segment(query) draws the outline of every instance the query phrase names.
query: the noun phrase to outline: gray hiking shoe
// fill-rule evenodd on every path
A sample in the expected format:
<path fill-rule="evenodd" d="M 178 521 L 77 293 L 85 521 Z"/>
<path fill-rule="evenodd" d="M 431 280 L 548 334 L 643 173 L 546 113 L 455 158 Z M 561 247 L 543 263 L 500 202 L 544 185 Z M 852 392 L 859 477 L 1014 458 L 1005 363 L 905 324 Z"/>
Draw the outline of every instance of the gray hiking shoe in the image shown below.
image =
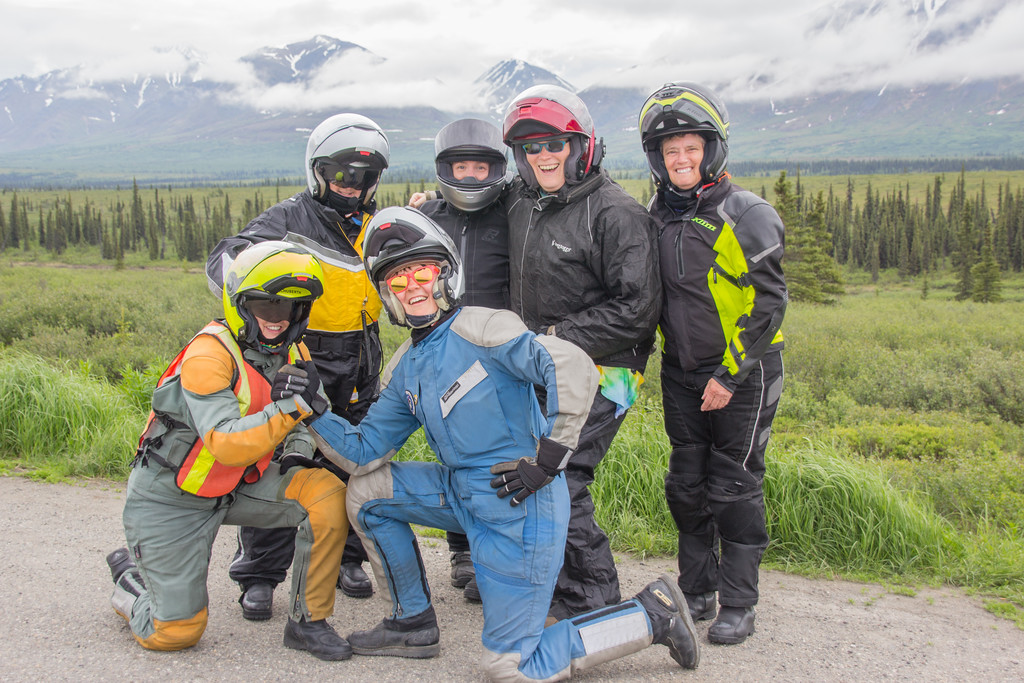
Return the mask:
<path fill-rule="evenodd" d="M 360 655 L 393 656 L 411 658 L 429 658 L 437 656 L 440 652 L 439 632 L 434 611 L 432 607 L 423 613 L 409 619 L 400 620 L 392 618 L 387 618 L 370 630 L 354 632 L 347 637 L 353 652 Z"/>

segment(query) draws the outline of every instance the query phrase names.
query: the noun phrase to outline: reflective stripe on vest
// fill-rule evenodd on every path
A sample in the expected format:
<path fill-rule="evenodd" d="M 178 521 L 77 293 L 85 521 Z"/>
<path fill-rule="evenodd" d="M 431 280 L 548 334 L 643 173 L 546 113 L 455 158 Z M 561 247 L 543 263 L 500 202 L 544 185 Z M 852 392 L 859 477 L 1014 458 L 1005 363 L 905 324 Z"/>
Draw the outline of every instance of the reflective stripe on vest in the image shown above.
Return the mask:
<path fill-rule="evenodd" d="M 244 478 L 248 484 L 257 481 L 269 465 L 273 451 L 266 453 L 253 465 L 243 467 L 225 465 L 217 461 L 207 448 L 199 436 L 178 470 L 175 483 L 184 491 L 202 497 L 219 497 L 233 491 Z M 235 366 L 235 378 L 232 389 L 238 399 L 240 416 L 245 416 L 262 410 L 270 402 L 270 384 L 257 370 L 244 360 L 241 350 L 228 328 L 218 322 L 212 322 L 201 330 L 178 355 L 171 363 L 158 382 L 158 386 L 179 375 L 183 359 L 188 348 L 199 336 L 208 335 L 217 339 L 231 355 Z M 289 363 L 300 358 L 298 347 L 294 344 L 289 350 Z"/>

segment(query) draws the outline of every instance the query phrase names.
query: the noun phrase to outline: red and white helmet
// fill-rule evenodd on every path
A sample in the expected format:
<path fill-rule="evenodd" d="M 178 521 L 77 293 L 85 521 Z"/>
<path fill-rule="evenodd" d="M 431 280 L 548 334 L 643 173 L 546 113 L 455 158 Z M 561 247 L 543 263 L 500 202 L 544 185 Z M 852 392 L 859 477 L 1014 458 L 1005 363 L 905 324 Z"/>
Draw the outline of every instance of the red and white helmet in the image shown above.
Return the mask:
<path fill-rule="evenodd" d="M 585 104 L 578 96 L 562 87 L 553 85 L 539 85 L 530 88 L 519 94 L 506 109 L 503 127 L 503 140 L 512 150 L 520 174 L 531 187 L 537 187 L 537 183 L 521 145 L 524 141 L 540 141 L 570 135 L 570 155 L 565 164 L 566 183 L 573 184 L 580 182 L 592 171 L 598 168 L 604 152 L 603 140 L 597 139 L 593 121 Z"/>

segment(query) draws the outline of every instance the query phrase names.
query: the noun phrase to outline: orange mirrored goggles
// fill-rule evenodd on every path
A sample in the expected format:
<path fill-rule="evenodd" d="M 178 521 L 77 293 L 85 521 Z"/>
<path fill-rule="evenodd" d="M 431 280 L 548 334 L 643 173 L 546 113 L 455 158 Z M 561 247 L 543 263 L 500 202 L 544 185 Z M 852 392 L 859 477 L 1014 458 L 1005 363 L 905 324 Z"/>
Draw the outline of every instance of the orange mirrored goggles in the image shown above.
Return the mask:
<path fill-rule="evenodd" d="M 386 280 L 387 284 L 391 291 L 397 294 L 406 290 L 413 281 L 422 286 L 426 286 L 435 280 L 438 276 L 440 272 L 440 268 L 432 263 L 421 267 L 411 273 L 394 275 Z"/>

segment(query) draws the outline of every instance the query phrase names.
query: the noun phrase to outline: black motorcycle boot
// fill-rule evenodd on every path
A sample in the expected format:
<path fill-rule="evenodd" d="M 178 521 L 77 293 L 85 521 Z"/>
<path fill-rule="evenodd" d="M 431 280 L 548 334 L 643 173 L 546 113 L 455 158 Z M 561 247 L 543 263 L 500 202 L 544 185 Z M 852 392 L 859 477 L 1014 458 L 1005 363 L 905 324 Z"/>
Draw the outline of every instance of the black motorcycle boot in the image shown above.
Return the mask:
<path fill-rule="evenodd" d="M 362 568 L 361 564 L 353 562 L 341 564 L 337 585 L 345 595 L 355 598 L 366 598 L 372 596 L 373 592 L 372 584 L 367 574 Z"/>
<path fill-rule="evenodd" d="M 475 575 L 475 569 L 472 563 L 471 557 L 469 552 L 456 552 L 451 554 L 451 586 L 458 588 L 465 588 L 470 581 L 474 579 Z"/>
<path fill-rule="evenodd" d="M 411 658 L 429 658 L 437 656 L 440 652 L 439 633 L 434 608 L 430 607 L 423 613 L 409 619 L 401 620 L 387 617 L 373 629 L 355 632 L 347 637 L 354 653 L 361 655 L 392 656 Z"/>
<path fill-rule="evenodd" d="M 717 618 L 708 631 L 708 638 L 710 642 L 718 644 L 738 644 L 744 642 L 748 636 L 754 633 L 755 611 L 753 606 L 743 607 L 722 606 Z"/>
<path fill-rule="evenodd" d="M 310 622 L 304 621 L 297 622 L 289 618 L 284 634 L 283 643 L 288 648 L 307 651 L 313 656 L 325 661 L 339 661 L 351 658 L 353 650 L 349 643 L 336 632 L 325 619 Z"/>
<path fill-rule="evenodd" d="M 116 583 L 119 577 L 128 569 L 137 567 L 127 548 L 123 547 L 109 553 L 106 557 L 106 561 L 111 572 L 113 581 Z"/>
<path fill-rule="evenodd" d="M 695 594 L 684 592 L 685 599 L 688 606 L 691 618 L 694 622 L 713 619 L 716 615 L 717 609 L 717 605 L 716 592 L 712 591 L 711 592 Z"/>
<path fill-rule="evenodd" d="M 664 573 L 655 581 L 647 585 L 635 598 L 645 609 L 651 622 L 653 635 L 653 643 L 667 646 L 673 659 L 681 666 L 688 669 L 696 669 L 700 659 L 700 649 L 695 628 L 684 596 L 675 579 Z"/>
<path fill-rule="evenodd" d="M 465 586 L 464 591 L 464 596 L 467 601 L 474 603 L 482 603 L 482 599 L 475 575 Z"/>
<path fill-rule="evenodd" d="M 248 620 L 255 621 L 263 621 L 271 619 L 274 586 L 264 581 L 252 584 L 245 588 L 239 599 L 242 609 L 243 617 Z"/>

